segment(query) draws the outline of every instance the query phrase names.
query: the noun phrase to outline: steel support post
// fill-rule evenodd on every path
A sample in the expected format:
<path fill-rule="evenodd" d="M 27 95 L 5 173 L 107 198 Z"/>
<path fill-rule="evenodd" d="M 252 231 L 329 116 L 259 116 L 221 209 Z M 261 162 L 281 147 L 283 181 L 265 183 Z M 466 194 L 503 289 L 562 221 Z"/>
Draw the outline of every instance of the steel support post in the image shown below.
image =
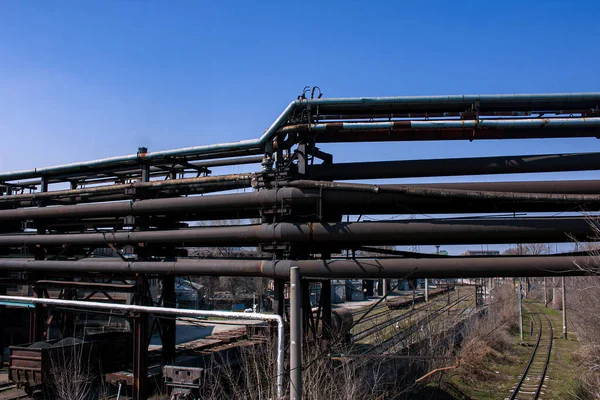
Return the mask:
<path fill-rule="evenodd" d="M 322 308 L 322 328 L 323 334 L 326 338 L 330 338 L 331 316 L 332 309 L 331 296 L 331 280 L 323 280 L 321 286 Z"/>
<path fill-rule="evenodd" d="M 316 333 L 313 329 L 314 325 L 310 323 L 313 321 L 312 309 L 310 301 L 310 281 L 306 280 L 301 280 L 300 282 L 302 303 L 302 330 L 305 335 L 312 335 L 313 338 L 316 337 Z"/>
<path fill-rule="evenodd" d="M 6 314 L 6 306 L 0 306 L 0 352 L 2 352 L 0 355 L 0 360 L 3 360 L 4 349 L 5 343 L 4 338 L 5 340 L 5 331 L 4 333 L 6 322 L 5 324 Z M 6 286 L 4 282 L 0 282 L 0 295 L 7 295 L 7 290 Z M 4 278 L 8 274 L 0 274 L 0 277 Z"/>
<path fill-rule="evenodd" d="M 30 314 L 29 342 L 37 342 L 45 340 L 45 333 L 44 335 L 45 327 L 47 310 L 44 306 L 40 304 L 36 304 L 34 309 Z M 34 289 L 34 298 L 40 298 L 44 297 L 42 289 Z"/>
<path fill-rule="evenodd" d="M 425 281 L 425 302 L 428 302 L 429 298 L 429 279 L 426 278 Z"/>
<path fill-rule="evenodd" d="M 163 364 L 168 365 L 174 363 L 176 343 L 176 318 L 160 318 L 159 322 L 160 322 L 162 330 L 162 356 Z M 171 275 L 172 276 L 165 276 L 162 280 L 162 306 L 169 308 L 176 308 L 175 277 Z"/>
<path fill-rule="evenodd" d="M 274 279 L 274 293 L 273 312 L 282 317 L 283 319 L 285 312 L 285 298 L 284 294 L 285 284 L 285 280 L 279 279 Z"/>
<path fill-rule="evenodd" d="M 133 317 L 133 334 L 134 344 L 133 367 L 133 398 L 136 400 L 146 400 L 148 393 L 147 389 L 148 363 L 147 357 L 148 349 L 149 323 L 147 313 L 140 312 Z M 138 275 L 136 279 L 136 296 L 135 300 L 138 305 L 144 305 L 143 300 L 146 295 L 147 289 L 147 282 L 142 275 Z"/>
<path fill-rule="evenodd" d="M 300 273 L 298 267 L 292 267 L 290 271 L 290 400 L 298 400 L 302 399 L 302 372 L 301 367 L 302 357 L 302 294 L 300 282 Z"/>
<path fill-rule="evenodd" d="M 567 337 L 567 312 L 566 295 L 566 291 L 565 278 L 563 275 L 562 280 L 562 313 L 563 333 L 563 337 L 566 341 Z"/>

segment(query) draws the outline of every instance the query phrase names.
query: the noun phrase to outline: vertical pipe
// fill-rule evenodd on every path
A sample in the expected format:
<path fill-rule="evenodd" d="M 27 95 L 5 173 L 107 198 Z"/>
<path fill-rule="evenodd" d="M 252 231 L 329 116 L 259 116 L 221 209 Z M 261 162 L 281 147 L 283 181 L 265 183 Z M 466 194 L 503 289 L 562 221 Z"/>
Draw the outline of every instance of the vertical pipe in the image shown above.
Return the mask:
<path fill-rule="evenodd" d="M 388 281 L 387 279 L 383 279 L 382 281 L 383 289 L 383 294 L 382 292 L 383 297 L 386 297 L 387 295 L 388 289 L 387 285 Z"/>
<path fill-rule="evenodd" d="M 429 279 L 426 278 L 425 281 L 425 302 L 428 302 L 429 298 Z"/>
<path fill-rule="evenodd" d="M 519 326 L 520 338 L 521 342 L 524 340 L 523 335 L 523 325 L 522 304 L 522 284 L 521 279 L 519 279 L 518 286 L 518 297 L 519 317 Z"/>
<path fill-rule="evenodd" d="M 563 337 L 566 341 L 567 337 L 567 319 L 566 312 L 567 314 L 566 293 L 565 278 L 563 275 L 562 280 L 562 311 L 563 333 Z"/>
<path fill-rule="evenodd" d="M 302 325 L 302 304 L 299 267 L 292 267 L 290 270 L 290 396 L 291 400 L 302 400 L 302 394 L 301 358 L 302 345 L 301 327 Z"/>

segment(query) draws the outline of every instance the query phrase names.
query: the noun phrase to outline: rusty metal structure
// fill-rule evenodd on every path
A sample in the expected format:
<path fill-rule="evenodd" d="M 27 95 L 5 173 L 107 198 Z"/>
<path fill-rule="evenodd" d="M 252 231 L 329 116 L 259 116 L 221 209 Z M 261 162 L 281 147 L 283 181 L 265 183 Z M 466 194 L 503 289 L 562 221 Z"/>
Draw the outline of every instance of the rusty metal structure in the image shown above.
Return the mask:
<path fill-rule="evenodd" d="M 140 147 L 135 154 L 72 164 L 0 173 L 0 295 L 6 294 L 2 284 L 17 281 L 32 284 L 35 297 L 46 297 L 37 282 L 43 281 L 60 291 L 63 299 L 72 300 L 72 289 L 82 285 L 97 292 L 116 290 L 131 293 L 135 305 L 149 306 L 148 280 L 160 279 L 163 290 L 157 305 L 167 307 L 174 305 L 174 276 L 261 276 L 275 279 L 276 312 L 284 315 L 283 289 L 293 270 L 299 272 L 303 285 L 310 280 L 321 281 L 323 290 L 330 290 L 329 279 L 432 278 L 508 276 L 582 275 L 595 266 L 593 258 L 584 253 L 546 256 L 448 257 L 382 249 L 379 256 L 359 257 L 360 251 L 378 252 L 373 246 L 532 243 L 587 241 L 594 235 L 587 218 L 579 216 L 548 216 L 548 213 L 600 212 L 600 180 L 554 180 L 425 184 L 377 184 L 369 181 L 379 179 L 444 177 L 600 170 L 600 152 L 492 157 L 349 162 L 335 163 L 335 155 L 324 151 L 321 144 L 379 142 L 504 140 L 566 138 L 596 138 L 600 136 L 600 93 L 481 95 L 363 98 L 320 98 L 313 89 L 293 100 L 258 139 L 156 152 Z M 134 338 L 133 367 L 134 394 L 137 399 L 146 398 L 147 351 L 150 326 L 147 314 L 132 315 Z M 213 246 L 256 247 L 258 257 L 189 258 L 189 248 Z M 174 361 L 175 320 L 159 318 L 164 364 Z M 44 340 L 45 309 L 39 305 L 31 310 L 30 341 Z M 423 215 L 430 217 L 389 221 L 361 221 L 363 215 Z M 101 260 L 91 257 L 96 249 L 113 248 L 121 259 Z M 331 320 L 331 304 L 325 299 L 318 315 L 326 326 Z M 249 173 L 231 173 L 229 167 L 245 165 Z M 198 226 L 198 221 L 229 221 L 219 224 Z M 294 296 L 307 297 L 304 286 Z"/>

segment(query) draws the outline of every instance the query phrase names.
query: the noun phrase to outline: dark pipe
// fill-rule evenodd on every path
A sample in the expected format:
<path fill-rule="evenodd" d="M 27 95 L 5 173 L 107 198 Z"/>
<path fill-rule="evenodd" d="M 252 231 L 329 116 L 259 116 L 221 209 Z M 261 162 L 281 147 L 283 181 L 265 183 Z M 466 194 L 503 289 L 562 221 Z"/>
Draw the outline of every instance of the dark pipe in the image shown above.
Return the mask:
<path fill-rule="evenodd" d="M 323 206 L 332 208 L 344 214 L 403 214 L 465 212 L 561 211 L 573 207 L 569 205 L 534 202 L 520 203 L 511 209 L 511 203 L 505 202 L 498 204 L 488 201 L 468 202 L 462 201 L 458 202 L 439 198 L 427 199 L 395 193 L 386 192 L 386 188 L 395 189 L 404 187 L 483 191 L 552 193 L 557 194 L 600 194 L 600 180 L 584 180 L 580 181 L 503 182 L 446 183 L 407 185 L 379 185 L 383 190 L 379 193 L 331 190 L 324 190 L 322 194 Z M 0 210 L 0 221 L 38 219 L 115 217 L 131 215 L 179 215 L 183 221 L 187 215 L 206 215 L 202 219 L 216 215 L 221 218 L 235 218 L 240 215 L 258 217 L 258 212 L 248 214 L 248 210 L 285 205 L 298 207 L 309 206 L 316 206 L 320 195 L 318 191 L 298 188 L 283 188 L 276 190 L 262 190 L 258 192 L 160 199 L 150 200 L 73 205 L 53 207 L 27 208 Z M 227 213 L 214 214 L 223 211 Z"/>
<path fill-rule="evenodd" d="M 421 221 L 370 222 L 332 223 L 283 223 L 241 226 L 220 226 L 175 230 L 111 232 L 102 233 L 27 235 L 0 235 L 0 246 L 14 247 L 28 245 L 95 245 L 149 243 L 169 243 L 184 247 L 197 246 L 256 246 L 262 243 L 287 242 L 311 245 L 312 250 L 316 251 L 315 245 L 339 247 L 362 245 L 494 244 L 503 243 L 532 243 L 565 242 L 575 240 L 586 241 L 594 234 L 588 218 L 554 217 L 556 218 L 528 218 Z"/>
<path fill-rule="evenodd" d="M 533 130 L 529 129 L 511 129 L 510 131 L 481 129 L 467 129 L 441 130 L 437 129 L 413 131 L 389 130 L 368 130 L 363 131 L 355 130 L 346 132 L 346 131 L 323 132 L 315 133 L 307 132 L 306 135 L 314 135 L 314 139 L 316 143 L 339 143 L 364 142 L 409 141 L 430 141 L 453 140 L 487 140 L 549 138 L 562 138 L 599 137 L 598 129 L 594 128 L 576 128 L 574 129 L 557 129 L 551 130 L 537 129 Z"/>
<path fill-rule="evenodd" d="M 83 261 L 48 261 L 5 259 L 0 259 L 0 270 L 5 271 L 34 272 L 59 272 L 114 273 L 128 275 L 134 275 L 138 273 L 176 275 L 241 276 L 259 276 L 283 279 L 288 279 L 291 266 L 298 266 L 303 277 L 322 278 L 442 278 L 538 276 L 579 276 L 593 273 L 586 268 L 594 268 L 597 262 L 593 256 L 544 257 L 540 256 L 510 257 L 501 256 L 488 258 L 452 257 L 433 259 L 391 259 L 369 260 L 306 260 L 298 261 L 284 260 L 280 261 L 238 260 L 225 259 L 166 262 Z"/>
<path fill-rule="evenodd" d="M 318 180 L 343 180 L 366 179 L 401 178 L 437 176 L 477 175 L 523 173 L 596 170 L 600 169 L 600 153 L 583 153 L 581 154 L 556 154 L 471 158 L 389 161 L 328 164 L 313 165 L 309 169 L 308 178 Z"/>

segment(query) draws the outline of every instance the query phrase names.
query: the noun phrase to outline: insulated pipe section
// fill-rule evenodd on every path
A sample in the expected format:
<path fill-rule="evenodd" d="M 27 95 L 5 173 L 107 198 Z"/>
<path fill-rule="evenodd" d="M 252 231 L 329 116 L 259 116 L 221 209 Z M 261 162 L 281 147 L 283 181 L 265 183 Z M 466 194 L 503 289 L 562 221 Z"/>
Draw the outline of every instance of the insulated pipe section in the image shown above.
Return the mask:
<path fill-rule="evenodd" d="M 418 160 L 388 161 L 367 162 L 314 165 L 309 167 L 308 175 L 309 179 L 324 180 L 384 179 L 389 178 L 404 178 L 440 176 L 478 175 L 551 172 L 560 171 L 575 171 L 596 170 L 600 169 L 600 153 L 581 153 L 579 154 L 561 154 L 523 155 L 500 157 L 465 158 Z"/>
<path fill-rule="evenodd" d="M 298 267 L 302 276 L 308 278 L 341 279 L 376 279 L 391 278 L 396 279 L 415 278 L 455 278 L 502 277 L 580 276 L 597 274 L 598 262 L 594 256 L 500 256 L 496 257 L 452 257 L 425 259 L 319 260 L 281 261 L 226 259 L 162 262 L 91 261 L 87 260 L 73 261 L 49 261 L 14 259 L 0 259 L 0 271 L 77 273 L 112 273 L 126 275 L 134 275 L 139 273 L 182 276 L 189 275 L 224 276 L 257 276 L 278 279 L 287 279 L 290 275 L 290 268 L 294 266 Z"/>
<path fill-rule="evenodd" d="M 506 218 L 462 220 L 371 222 L 328 223 L 284 223 L 238 226 L 219 226 L 177 230 L 113 232 L 78 234 L 16 235 L 0 235 L 0 246 L 15 247 L 29 245 L 93 245 L 151 243 L 176 244 L 180 246 L 257 246 L 262 243 L 284 242 L 325 246 L 334 246 L 345 248 L 362 245 L 378 245 L 481 244 L 569 242 L 573 240 L 585 241 L 593 237 L 595 231 L 586 217 L 558 217 L 556 218 Z"/>

